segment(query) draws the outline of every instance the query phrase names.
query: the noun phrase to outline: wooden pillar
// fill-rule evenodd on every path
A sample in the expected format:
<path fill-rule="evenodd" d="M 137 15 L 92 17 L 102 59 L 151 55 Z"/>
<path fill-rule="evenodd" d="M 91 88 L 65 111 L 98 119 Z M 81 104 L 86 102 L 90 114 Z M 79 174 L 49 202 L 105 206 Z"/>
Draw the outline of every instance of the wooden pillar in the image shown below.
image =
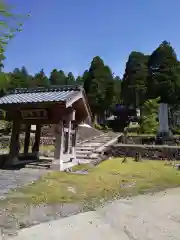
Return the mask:
<path fill-rule="evenodd" d="M 76 160 L 76 149 L 77 137 L 77 133 L 78 127 L 76 126 L 72 129 L 74 129 L 74 132 L 72 136 L 72 158 Z"/>
<path fill-rule="evenodd" d="M 20 121 L 18 120 L 14 120 L 13 123 L 11 136 L 10 145 L 9 159 L 7 164 L 10 165 L 12 165 L 18 163 L 18 158 L 20 147 L 19 139 L 20 129 Z"/>
<path fill-rule="evenodd" d="M 59 165 L 60 170 L 61 170 L 63 163 L 63 155 L 64 139 L 64 130 L 63 121 L 60 121 L 59 124 L 56 125 L 55 130 L 55 137 L 56 135 L 55 143 L 54 160 L 54 164 L 57 165 Z"/>
<path fill-rule="evenodd" d="M 32 150 L 33 153 L 37 154 L 39 151 L 40 140 L 41 132 L 41 125 L 40 124 L 36 124 L 35 140 Z"/>
<path fill-rule="evenodd" d="M 72 133 L 72 120 L 75 120 L 75 110 L 71 110 L 73 111 L 67 116 L 66 123 L 67 132 L 66 133 L 65 149 L 65 153 L 69 153 L 71 152 L 70 149 L 70 141 Z"/>
<path fill-rule="evenodd" d="M 28 154 L 29 147 L 30 141 L 30 135 L 31 125 L 29 124 L 27 125 L 26 126 L 25 134 L 24 149 L 24 154 Z"/>

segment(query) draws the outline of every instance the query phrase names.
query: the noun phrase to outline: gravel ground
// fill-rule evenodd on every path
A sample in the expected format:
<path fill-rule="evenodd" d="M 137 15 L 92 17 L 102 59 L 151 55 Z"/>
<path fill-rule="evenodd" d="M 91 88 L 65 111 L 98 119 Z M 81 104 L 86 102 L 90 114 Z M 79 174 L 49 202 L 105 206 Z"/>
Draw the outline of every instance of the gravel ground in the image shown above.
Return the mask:
<path fill-rule="evenodd" d="M 87 240 L 93 239 L 102 240 L 173 240 L 180 240 L 180 188 L 177 188 L 154 194 L 137 196 L 130 199 L 121 199 L 108 204 L 102 208 L 96 209 L 98 210 L 79 214 L 69 217 L 41 224 L 19 231 L 18 236 L 8 239 L 20 240 L 41 239 L 45 240 L 50 239 L 57 240 L 61 239 L 72 240 L 86 239 Z"/>
<path fill-rule="evenodd" d="M 36 169 L 21 169 L 19 170 L 0 170 L 0 199 L 4 199 L 6 198 L 6 194 L 11 190 L 15 189 L 15 188 L 29 184 L 38 179 L 44 174 L 47 173 L 47 170 L 41 169 L 42 170 Z M 22 216 L 18 216 L 17 218 L 8 211 L 8 209 L 6 210 L 1 207 L 0 208 L 0 231 L 3 232 L 12 232 L 12 228 L 14 233 L 18 225 L 17 222 L 19 222 L 19 217 L 21 220 Z M 0 238 L 1 240 L 1 235 Z"/>
<path fill-rule="evenodd" d="M 5 197 L 5 194 L 9 192 L 12 189 L 14 189 L 20 186 L 26 185 L 32 182 L 37 180 L 41 176 L 46 173 L 47 173 L 47 170 L 43 169 L 29 169 L 23 168 L 25 169 L 15 170 L 0 170 L 0 197 L 1 199 Z"/>
<path fill-rule="evenodd" d="M 1 240 L 1 235 L 4 234 L 8 236 L 16 235 L 18 230 L 21 228 L 26 228 L 44 222 L 66 217 L 80 213 L 84 211 L 84 207 L 79 204 L 68 204 L 64 204 L 50 205 L 40 205 L 36 207 L 34 206 L 28 207 L 24 205 L 19 205 L 17 210 L 13 212 L 8 209 L 4 209 L 3 207 L 0 207 L 0 240 Z M 9 191 L 18 187 L 26 185 L 31 183 L 39 179 L 42 175 L 47 174 L 48 170 L 42 169 L 28 169 L 24 168 L 19 170 L 0 170 L 0 199 L 5 199 L 6 195 Z"/>

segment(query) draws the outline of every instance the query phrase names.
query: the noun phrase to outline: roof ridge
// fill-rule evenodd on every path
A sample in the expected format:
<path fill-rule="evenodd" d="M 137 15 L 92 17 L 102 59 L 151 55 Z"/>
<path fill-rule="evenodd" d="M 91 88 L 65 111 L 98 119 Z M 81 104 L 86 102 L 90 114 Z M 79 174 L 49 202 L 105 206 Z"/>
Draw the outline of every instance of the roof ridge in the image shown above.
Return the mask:
<path fill-rule="evenodd" d="M 16 88 L 6 93 L 10 94 L 14 94 L 29 93 L 47 92 L 51 92 L 66 91 L 83 91 L 83 89 L 82 85 L 55 85 L 47 88 L 45 87 L 28 88 Z"/>

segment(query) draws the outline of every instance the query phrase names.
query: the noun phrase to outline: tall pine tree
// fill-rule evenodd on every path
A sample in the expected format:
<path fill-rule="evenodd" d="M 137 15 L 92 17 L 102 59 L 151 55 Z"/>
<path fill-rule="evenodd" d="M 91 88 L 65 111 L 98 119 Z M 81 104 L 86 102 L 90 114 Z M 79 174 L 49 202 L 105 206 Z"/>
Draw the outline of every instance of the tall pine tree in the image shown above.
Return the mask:
<path fill-rule="evenodd" d="M 151 55 L 148 62 L 148 68 L 149 72 L 148 83 L 149 96 L 152 97 L 157 98 L 155 97 L 160 97 L 160 101 L 166 103 L 172 103 L 176 102 L 176 88 L 179 84 L 179 65 L 176 54 L 174 50 L 171 45 L 167 41 L 163 41 L 159 46 Z"/>
<path fill-rule="evenodd" d="M 148 56 L 147 56 L 140 52 L 137 52 L 133 51 L 129 56 L 128 60 L 126 64 L 125 72 L 123 77 L 122 88 L 122 93 L 123 99 L 125 104 L 130 105 L 128 106 L 138 107 L 142 105 L 146 98 L 147 91 L 147 87 L 148 67 L 147 69 Z"/>

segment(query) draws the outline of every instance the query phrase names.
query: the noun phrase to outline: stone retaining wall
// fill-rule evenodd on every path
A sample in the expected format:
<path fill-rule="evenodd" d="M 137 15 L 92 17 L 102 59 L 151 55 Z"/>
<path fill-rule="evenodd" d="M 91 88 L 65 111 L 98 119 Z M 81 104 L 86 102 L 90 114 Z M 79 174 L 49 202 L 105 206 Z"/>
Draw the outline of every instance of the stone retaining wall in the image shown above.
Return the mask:
<path fill-rule="evenodd" d="M 158 160 L 173 159 L 180 160 L 180 148 L 167 148 L 166 146 L 158 147 L 142 146 L 127 146 L 116 145 L 108 147 L 104 153 L 107 157 L 125 157 L 123 156 L 131 157 L 135 157 L 136 153 L 140 153 L 142 158 L 151 159 L 160 159 Z"/>
<path fill-rule="evenodd" d="M 121 136 L 123 137 L 119 138 L 119 142 L 121 143 L 125 142 L 123 143 L 130 144 L 155 144 L 156 140 L 156 137 L 154 136 L 149 136 L 140 135 L 136 136 Z M 171 137 L 164 139 L 164 144 L 171 145 L 176 145 L 180 144 L 180 137 L 178 136 L 174 136 L 172 137 Z"/>
<path fill-rule="evenodd" d="M 55 138 L 49 137 L 41 137 L 40 140 L 40 144 L 45 145 L 54 145 L 54 142 Z M 0 147 L 1 149 L 6 148 L 8 148 L 10 143 L 10 137 L 1 137 L 0 140 Z M 24 144 L 24 137 L 20 137 L 19 142 L 20 142 L 20 146 L 23 146 Z M 30 145 L 31 147 L 34 143 L 35 138 L 33 137 L 31 137 L 30 140 Z"/>

